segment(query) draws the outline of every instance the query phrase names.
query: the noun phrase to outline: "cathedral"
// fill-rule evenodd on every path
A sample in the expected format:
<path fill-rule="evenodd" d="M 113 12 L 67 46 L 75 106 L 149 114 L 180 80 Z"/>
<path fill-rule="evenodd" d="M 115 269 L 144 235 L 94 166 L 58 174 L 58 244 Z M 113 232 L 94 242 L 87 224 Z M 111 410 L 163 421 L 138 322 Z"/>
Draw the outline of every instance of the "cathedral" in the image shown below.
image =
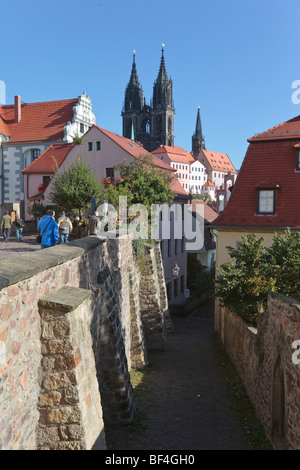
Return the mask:
<path fill-rule="evenodd" d="M 123 124 L 123 136 L 134 140 L 140 143 L 147 150 L 151 152 L 157 149 L 160 145 L 164 145 L 174 147 L 174 116 L 175 112 L 173 100 L 173 87 L 172 80 L 168 78 L 166 70 L 164 55 L 164 47 L 162 50 L 159 72 L 153 87 L 153 95 L 150 106 L 146 104 L 142 89 L 138 78 L 134 52 L 130 79 L 125 92 L 125 99 L 122 112 Z"/>

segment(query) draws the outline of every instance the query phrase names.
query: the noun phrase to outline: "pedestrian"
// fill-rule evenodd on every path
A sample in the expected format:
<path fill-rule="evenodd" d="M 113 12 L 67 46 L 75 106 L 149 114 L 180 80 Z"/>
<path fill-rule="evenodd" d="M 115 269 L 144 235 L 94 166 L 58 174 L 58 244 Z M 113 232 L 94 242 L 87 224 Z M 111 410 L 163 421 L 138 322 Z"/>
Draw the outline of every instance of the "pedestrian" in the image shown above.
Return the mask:
<path fill-rule="evenodd" d="M 67 243 L 69 239 L 69 236 L 73 229 L 72 223 L 70 219 L 70 218 L 65 215 L 65 211 L 62 211 L 62 213 L 57 222 L 58 224 L 60 240 L 60 243 Z"/>
<path fill-rule="evenodd" d="M 59 242 L 59 234 L 58 225 L 55 219 L 55 211 L 51 210 L 48 210 L 45 216 L 42 217 L 38 222 L 37 229 L 41 236 L 41 248 L 43 249 L 48 247 L 53 246 Z"/>
<path fill-rule="evenodd" d="M 12 223 L 12 219 L 7 209 L 5 212 L 5 216 L 4 214 L 1 221 L 1 228 L 3 231 L 4 242 L 8 242 Z"/>
<path fill-rule="evenodd" d="M 19 216 L 20 215 L 16 214 L 15 223 L 17 240 L 19 243 L 22 242 L 22 237 L 23 229 L 25 226 L 24 222 L 23 221 Z"/>
<path fill-rule="evenodd" d="M 79 237 L 80 238 L 86 237 L 85 236 L 85 232 L 87 224 L 86 223 L 84 219 L 85 218 L 81 218 L 78 223 Z"/>

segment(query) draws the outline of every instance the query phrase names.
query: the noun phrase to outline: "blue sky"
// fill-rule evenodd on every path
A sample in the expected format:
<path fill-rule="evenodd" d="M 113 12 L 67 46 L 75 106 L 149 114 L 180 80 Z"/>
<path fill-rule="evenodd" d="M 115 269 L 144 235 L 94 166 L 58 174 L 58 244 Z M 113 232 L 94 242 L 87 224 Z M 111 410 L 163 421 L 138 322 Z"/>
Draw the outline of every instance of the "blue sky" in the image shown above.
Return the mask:
<path fill-rule="evenodd" d="M 236 168 L 240 167 L 247 148 L 247 138 L 300 114 L 300 105 L 292 104 L 292 81 L 300 80 L 299 37 L 300 0 L 252 0 L 247 2 L 239 0 L 216 1 L 188 0 L 152 0 L 148 3 L 137 0 L 26 0 L 1 0 L 1 55 L 0 78 L 6 84 L 6 104 L 13 103 L 14 95 L 19 94 L 24 102 L 30 102 L 74 98 L 85 90 L 92 100 L 97 125 L 122 135 L 121 113 L 125 89 L 130 77 L 133 50 L 135 49 L 138 75 L 148 104 L 152 96 L 153 84 L 159 69 L 162 43 L 165 43 L 165 59 L 167 72 L 173 81 L 175 112 L 175 144 L 190 152 L 192 135 L 195 129 L 197 109 L 200 105 L 203 129 L 208 149 L 228 154 Z"/>

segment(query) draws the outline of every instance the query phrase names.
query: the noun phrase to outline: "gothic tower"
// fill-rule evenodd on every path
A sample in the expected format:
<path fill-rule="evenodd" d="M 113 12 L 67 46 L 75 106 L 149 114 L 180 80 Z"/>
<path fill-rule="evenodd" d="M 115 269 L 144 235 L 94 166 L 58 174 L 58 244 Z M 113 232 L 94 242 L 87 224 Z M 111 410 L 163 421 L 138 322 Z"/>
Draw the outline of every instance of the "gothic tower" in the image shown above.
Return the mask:
<path fill-rule="evenodd" d="M 131 73 L 130 80 L 127 86 L 125 93 L 125 100 L 122 113 L 123 119 L 123 136 L 131 139 L 132 127 L 136 136 L 137 117 L 138 113 L 142 110 L 143 106 L 143 93 L 142 88 L 139 82 L 137 72 L 135 58 L 135 51 L 133 55 L 133 60 Z"/>
<path fill-rule="evenodd" d="M 153 97 L 151 106 L 146 105 L 142 90 L 137 75 L 135 59 L 135 52 L 134 55 L 130 80 L 125 92 L 125 100 L 122 113 L 123 121 L 123 136 L 127 138 L 132 138 L 133 134 L 136 141 L 142 144 L 146 150 L 151 151 L 155 150 L 161 145 L 174 146 L 174 116 L 175 112 L 173 104 L 173 99 L 172 80 L 167 78 L 164 56 L 164 49 L 162 49 L 162 54 L 159 72 L 153 88 Z"/>
<path fill-rule="evenodd" d="M 159 72 L 155 83 L 153 89 L 152 125 L 152 150 L 154 150 L 161 145 L 165 145 L 174 147 L 174 115 L 175 113 L 173 101 L 173 87 L 172 80 L 168 78 L 165 65 L 164 54 L 164 48 L 162 48 L 162 53 Z"/>
<path fill-rule="evenodd" d="M 192 137 L 192 153 L 195 155 L 199 154 L 200 150 L 202 149 L 206 149 L 205 145 L 205 141 L 202 132 L 202 128 L 200 112 L 200 107 L 198 107 L 198 110 L 196 124 L 196 128 L 195 132 Z"/>

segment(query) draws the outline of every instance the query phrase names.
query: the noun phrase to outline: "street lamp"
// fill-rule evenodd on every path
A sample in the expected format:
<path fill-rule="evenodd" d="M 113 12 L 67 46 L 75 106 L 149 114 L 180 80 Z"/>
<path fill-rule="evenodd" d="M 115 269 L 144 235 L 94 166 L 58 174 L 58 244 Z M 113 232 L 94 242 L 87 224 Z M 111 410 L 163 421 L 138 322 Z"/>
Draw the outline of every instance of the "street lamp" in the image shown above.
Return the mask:
<path fill-rule="evenodd" d="M 177 264 L 177 262 L 173 268 L 173 274 L 174 278 L 176 278 L 177 279 L 179 275 L 180 268 Z"/>

